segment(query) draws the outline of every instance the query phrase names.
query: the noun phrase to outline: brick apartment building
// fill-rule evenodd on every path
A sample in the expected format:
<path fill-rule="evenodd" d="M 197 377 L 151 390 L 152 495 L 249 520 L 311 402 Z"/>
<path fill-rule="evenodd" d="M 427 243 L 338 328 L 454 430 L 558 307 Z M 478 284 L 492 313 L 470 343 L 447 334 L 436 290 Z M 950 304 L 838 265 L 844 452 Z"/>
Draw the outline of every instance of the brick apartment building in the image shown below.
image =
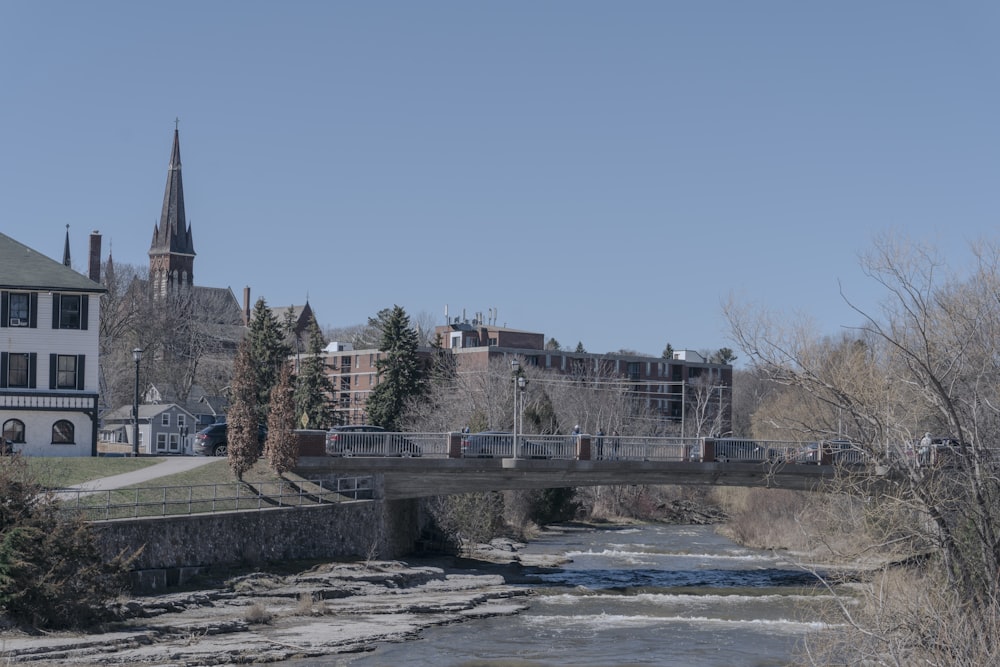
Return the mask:
<path fill-rule="evenodd" d="M 681 424 L 692 401 L 691 382 L 701 377 L 714 393 L 725 425 L 731 424 L 731 401 L 732 369 L 730 365 L 710 363 L 697 352 L 676 351 L 673 359 L 625 354 L 601 354 L 545 349 L 544 334 L 491 325 L 475 319 L 467 321 L 456 318 L 456 322 L 436 327 L 435 333 L 454 356 L 458 368 L 463 371 L 486 370 L 494 359 L 502 359 L 506 363 L 515 358 L 524 365 L 559 374 L 589 374 L 622 378 L 636 398 L 645 402 L 647 409 L 664 420 Z M 365 404 L 368 393 L 377 385 L 378 375 L 375 365 L 380 353 L 377 349 L 355 350 L 343 343 L 331 343 L 324 353 L 326 366 L 335 392 L 333 402 L 338 421 L 345 423 L 366 423 Z M 431 350 L 424 347 L 419 354 L 430 361 Z"/>

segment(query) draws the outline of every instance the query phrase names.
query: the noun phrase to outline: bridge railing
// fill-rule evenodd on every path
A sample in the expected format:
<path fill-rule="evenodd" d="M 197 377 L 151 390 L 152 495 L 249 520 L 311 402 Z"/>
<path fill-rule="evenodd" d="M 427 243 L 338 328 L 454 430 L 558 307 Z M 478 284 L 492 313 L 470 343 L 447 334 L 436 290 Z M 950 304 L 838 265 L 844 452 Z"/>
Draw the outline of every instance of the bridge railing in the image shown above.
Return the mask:
<path fill-rule="evenodd" d="M 655 461 L 693 461 L 700 460 L 700 438 L 620 436 L 598 436 L 590 436 L 590 447 L 591 459 L 607 461 L 618 460 Z"/>
<path fill-rule="evenodd" d="M 105 490 L 61 489 L 53 492 L 61 511 L 78 514 L 88 521 L 102 521 L 132 518 L 169 516 L 305 506 L 354 500 L 369 500 L 375 497 L 374 478 L 370 475 L 293 482 L 285 480 L 262 482 L 239 482 L 185 486 L 141 487 Z"/>

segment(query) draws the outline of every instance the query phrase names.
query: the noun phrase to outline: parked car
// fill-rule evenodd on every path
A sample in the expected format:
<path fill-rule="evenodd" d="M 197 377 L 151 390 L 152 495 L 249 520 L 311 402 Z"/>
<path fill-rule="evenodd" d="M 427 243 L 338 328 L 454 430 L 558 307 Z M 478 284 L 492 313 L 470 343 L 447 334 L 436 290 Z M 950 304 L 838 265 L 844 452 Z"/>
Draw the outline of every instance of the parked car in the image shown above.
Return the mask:
<path fill-rule="evenodd" d="M 825 459 L 832 465 L 852 465 L 866 462 L 865 452 L 854 443 L 845 439 L 837 439 L 811 443 L 800 449 L 795 458 L 795 463 L 812 464 L 820 464 L 824 462 L 823 451 L 830 455 Z"/>
<path fill-rule="evenodd" d="M 404 436 L 397 433 L 388 432 L 384 428 L 372 425 L 346 425 L 334 427 L 327 432 L 326 441 L 326 455 L 343 457 L 360 456 L 386 456 L 417 457 L 422 455 L 421 447 Z"/>
<path fill-rule="evenodd" d="M 487 458 L 510 457 L 513 450 L 513 434 L 509 432 L 491 430 L 463 436 L 461 444 L 462 456 L 466 458 Z M 552 458 L 552 450 L 544 444 L 525 440 L 519 440 L 518 454 L 519 458 L 538 459 L 547 459 Z"/>
<path fill-rule="evenodd" d="M 228 452 L 227 431 L 227 422 L 219 422 L 208 426 L 199 431 L 194 437 L 193 450 L 196 455 L 207 456 L 226 456 Z M 266 426 L 258 425 L 258 442 L 259 452 L 262 452 L 267 435 Z"/>

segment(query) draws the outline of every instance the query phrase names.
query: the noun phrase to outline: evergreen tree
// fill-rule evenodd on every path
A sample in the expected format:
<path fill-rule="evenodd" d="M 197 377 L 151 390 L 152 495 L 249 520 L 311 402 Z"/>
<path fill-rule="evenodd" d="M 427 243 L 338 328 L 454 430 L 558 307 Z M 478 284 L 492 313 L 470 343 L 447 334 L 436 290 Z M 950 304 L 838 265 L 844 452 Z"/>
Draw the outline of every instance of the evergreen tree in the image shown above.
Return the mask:
<path fill-rule="evenodd" d="M 308 329 L 309 338 L 308 351 L 301 364 L 295 391 L 295 411 L 299 424 L 302 428 L 325 429 L 333 425 L 333 415 L 330 406 L 330 398 L 333 394 L 333 387 L 326 372 L 324 352 L 325 342 L 319 327 L 314 318 L 310 322 Z"/>
<path fill-rule="evenodd" d="M 287 362 L 281 366 L 277 383 L 272 391 L 270 409 L 268 416 L 268 432 L 264 452 L 270 466 L 277 474 L 282 475 L 292 469 L 298 461 L 298 449 L 295 434 L 295 411 L 291 365 Z"/>
<path fill-rule="evenodd" d="M 80 517 L 63 512 L 56 499 L 31 476 L 25 459 L 19 455 L 0 457 L 0 496 L 3 500 L 0 510 L 0 609 L 8 620 L 38 628 L 86 627 L 109 618 L 107 603 L 122 592 L 127 585 L 126 573 L 139 553 L 128 556 L 123 554 L 107 562 L 101 557 L 91 526 Z"/>
<path fill-rule="evenodd" d="M 257 393 L 256 378 L 250 340 L 244 340 L 239 344 L 234 364 L 230 406 L 227 418 L 227 455 L 230 466 L 238 479 L 243 480 L 243 474 L 251 468 L 258 457 L 259 444 L 258 440 Z"/>
<path fill-rule="evenodd" d="M 392 431 L 400 431 L 407 401 L 423 395 L 426 389 L 425 372 L 418 357 L 418 338 L 404 309 L 396 305 L 381 322 L 381 338 L 379 349 L 382 353 L 376 363 L 379 380 L 377 385 L 370 393 L 366 403 L 369 422 Z"/>
<path fill-rule="evenodd" d="M 732 364 L 737 358 L 734 352 L 731 348 L 725 347 L 719 349 L 709 357 L 709 362 L 717 364 Z"/>
<path fill-rule="evenodd" d="M 575 351 L 577 353 L 585 353 L 586 351 L 583 345 L 582 341 L 578 341 Z"/>
<path fill-rule="evenodd" d="M 285 329 L 288 324 L 280 324 L 263 297 L 259 298 L 255 304 L 246 338 L 249 343 L 254 379 L 257 419 L 262 422 L 267 419 L 271 391 L 277 381 L 279 370 L 292 351 L 286 341 L 287 337 Z"/>
<path fill-rule="evenodd" d="M 551 336 L 546 344 L 545 349 L 552 351 L 557 351 L 561 350 L 561 346 L 557 339 Z"/>
<path fill-rule="evenodd" d="M 668 342 L 665 347 L 662 354 L 662 359 L 673 359 L 674 351 L 671 344 Z"/>

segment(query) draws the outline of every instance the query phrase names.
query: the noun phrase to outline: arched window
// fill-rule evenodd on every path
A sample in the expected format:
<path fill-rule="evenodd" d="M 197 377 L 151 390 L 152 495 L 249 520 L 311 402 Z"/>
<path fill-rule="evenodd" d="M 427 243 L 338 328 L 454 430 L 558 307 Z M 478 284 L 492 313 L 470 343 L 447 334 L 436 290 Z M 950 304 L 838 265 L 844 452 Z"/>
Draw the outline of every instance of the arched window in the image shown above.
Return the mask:
<path fill-rule="evenodd" d="M 75 440 L 75 432 L 74 425 L 69 420 L 59 420 L 54 423 L 52 429 L 52 444 L 74 444 Z"/>
<path fill-rule="evenodd" d="M 25 443 L 25 427 L 23 422 L 17 419 L 11 419 L 4 422 L 2 431 L 3 437 L 15 443 Z"/>

